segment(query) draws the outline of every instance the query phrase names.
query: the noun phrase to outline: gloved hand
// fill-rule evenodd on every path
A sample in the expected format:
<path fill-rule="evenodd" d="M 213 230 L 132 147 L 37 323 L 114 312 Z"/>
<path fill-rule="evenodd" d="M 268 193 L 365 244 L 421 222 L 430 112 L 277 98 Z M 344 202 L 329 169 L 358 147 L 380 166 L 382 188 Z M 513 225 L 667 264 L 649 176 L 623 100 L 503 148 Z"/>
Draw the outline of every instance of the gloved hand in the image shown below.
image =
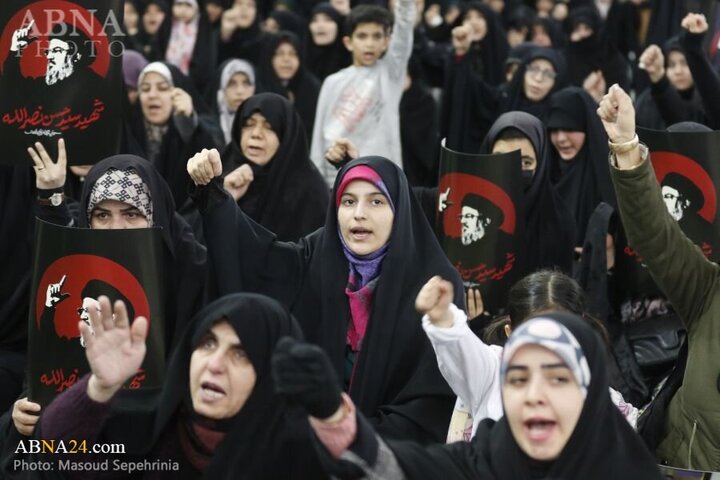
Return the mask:
<path fill-rule="evenodd" d="M 322 419 L 332 416 L 339 408 L 341 404 L 341 391 L 336 373 L 327 355 L 320 347 L 299 341 L 290 337 L 283 337 L 278 343 L 275 349 L 272 360 L 272 372 L 276 392 L 285 396 L 289 402 L 303 406 L 311 416 Z"/>

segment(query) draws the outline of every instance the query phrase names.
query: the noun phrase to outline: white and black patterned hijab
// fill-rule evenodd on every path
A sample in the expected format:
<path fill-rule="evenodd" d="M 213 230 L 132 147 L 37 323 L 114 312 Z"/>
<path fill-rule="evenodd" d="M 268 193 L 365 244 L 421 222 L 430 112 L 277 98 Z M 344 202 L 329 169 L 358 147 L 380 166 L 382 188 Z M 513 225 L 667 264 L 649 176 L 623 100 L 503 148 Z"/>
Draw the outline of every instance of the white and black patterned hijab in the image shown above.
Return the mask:
<path fill-rule="evenodd" d="M 146 218 L 148 222 L 148 226 L 153 227 L 153 215 L 152 200 L 149 188 L 135 170 L 131 168 L 120 170 L 113 168 L 109 168 L 95 183 L 90 194 L 86 212 L 89 224 L 92 211 L 99 203 L 105 200 L 115 200 L 132 206 L 138 209 Z"/>

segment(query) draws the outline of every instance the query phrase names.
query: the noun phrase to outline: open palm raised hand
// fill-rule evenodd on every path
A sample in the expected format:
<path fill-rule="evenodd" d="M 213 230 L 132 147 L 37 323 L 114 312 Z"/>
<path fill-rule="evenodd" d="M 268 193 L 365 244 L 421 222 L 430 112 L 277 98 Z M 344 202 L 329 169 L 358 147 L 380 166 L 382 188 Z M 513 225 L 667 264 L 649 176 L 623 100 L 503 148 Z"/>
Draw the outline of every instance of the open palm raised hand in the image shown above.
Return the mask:
<path fill-rule="evenodd" d="M 92 323 L 94 334 L 91 333 L 90 328 L 85 322 L 79 322 L 79 327 L 86 344 L 86 356 L 92 372 L 87 391 L 89 397 L 98 402 L 107 402 L 131 376 L 135 374 L 142 363 L 146 352 L 145 338 L 148 330 L 148 322 L 146 318 L 139 317 L 130 325 L 126 307 L 122 301 L 116 301 L 113 310 L 107 297 L 102 296 L 98 299 L 100 306 L 99 310 L 89 309 L 88 313 Z"/>

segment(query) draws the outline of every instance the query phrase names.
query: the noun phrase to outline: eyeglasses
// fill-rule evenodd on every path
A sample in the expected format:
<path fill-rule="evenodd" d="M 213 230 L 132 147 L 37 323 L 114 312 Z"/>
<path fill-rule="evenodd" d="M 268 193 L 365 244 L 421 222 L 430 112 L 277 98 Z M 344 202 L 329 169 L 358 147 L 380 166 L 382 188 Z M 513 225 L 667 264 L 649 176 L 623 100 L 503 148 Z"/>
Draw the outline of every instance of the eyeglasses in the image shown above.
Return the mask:
<path fill-rule="evenodd" d="M 45 49 L 44 52 L 45 56 L 47 56 L 52 53 L 54 55 L 60 54 L 64 52 L 68 52 L 69 50 L 68 48 L 56 47 L 55 47 L 51 49 Z"/>
<path fill-rule="evenodd" d="M 531 65 L 527 67 L 526 72 L 534 76 L 540 74 L 543 80 L 553 81 L 557 77 L 557 73 L 551 70 L 545 70 L 540 67 Z"/>

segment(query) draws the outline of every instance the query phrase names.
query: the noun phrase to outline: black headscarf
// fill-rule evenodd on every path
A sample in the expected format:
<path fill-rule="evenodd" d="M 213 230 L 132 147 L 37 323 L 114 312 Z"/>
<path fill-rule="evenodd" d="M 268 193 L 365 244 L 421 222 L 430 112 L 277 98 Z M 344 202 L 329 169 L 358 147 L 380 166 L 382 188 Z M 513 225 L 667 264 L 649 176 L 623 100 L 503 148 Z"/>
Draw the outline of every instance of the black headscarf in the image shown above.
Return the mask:
<path fill-rule="evenodd" d="M 386 187 L 394 208 L 393 228 L 373 296 L 373 307 L 361 349 L 355 358 L 355 372 L 349 393 L 358 408 L 375 422 L 380 432 L 394 438 L 413 438 L 425 442 L 438 442 L 445 438 L 454 397 L 440 374 L 432 347 L 421 327 L 420 316 L 414 309 L 415 298 L 423 284 L 435 274 L 453 281 L 455 289 L 454 303 L 464 306 L 464 294 L 461 279 L 443 252 L 418 203 L 410 191 L 405 175 L 392 161 L 381 157 L 362 157 L 348 163 L 338 174 L 333 191 L 334 196 L 345 174 L 355 166 L 366 165 L 378 173 Z M 340 378 L 344 378 L 348 326 L 351 319 L 349 303 L 345 290 L 350 269 L 338 232 L 337 208 L 334 203 L 329 206 L 324 227 L 294 244 L 277 242 L 272 234 L 246 217 L 229 198 L 224 197 L 222 203 L 205 214 L 205 227 L 214 281 L 221 293 L 241 288 L 267 294 L 286 303 L 299 321 L 308 340 L 325 348 Z"/>
<path fill-rule="evenodd" d="M 548 17 L 536 17 L 533 23 L 533 27 L 538 26 L 542 28 L 546 32 L 552 43 L 552 47 L 557 49 L 566 47 L 567 41 L 567 37 L 560 24 L 552 18 Z"/>
<path fill-rule="evenodd" d="M 276 234 L 280 240 L 293 241 L 312 232 L 323 225 L 329 197 L 327 186 L 310 158 L 305 131 L 299 116 L 287 99 L 271 92 L 252 96 L 244 102 L 236 114 L 232 129 L 232 138 L 222 156 L 226 174 L 244 164 L 250 165 L 254 174 L 254 179 L 246 193 L 238 203 L 247 215 Z M 255 111 L 261 113 L 268 121 L 280 141 L 276 155 L 264 166 L 258 166 L 244 157 L 240 146 L 241 128 Z"/>
<path fill-rule="evenodd" d="M 485 19 L 487 26 L 487 33 L 481 41 L 472 43 L 469 51 L 460 59 L 456 59 L 454 51 L 449 55 L 444 84 L 442 115 L 440 127 L 441 138 L 447 138 L 446 144 L 449 148 L 462 152 L 476 152 L 495 118 L 498 110 L 498 94 L 495 87 L 505 82 L 504 62 L 510 49 L 499 17 L 487 6 L 477 1 L 466 4 L 454 25 L 462 25 L 463 19 L 470 10 L 478 11 Z"/>
<path fill-rule="evenodd" d="M 571 11 L 566 21 L 570 31 L 578 24 L 583 23 L 591 27 L 594 32 L 588 37 L 577 42 L 569 41 L 566 52 L 568 68 L 568 83 L 578 86 L 582 86 L 583 82 L 588 75 L 597 70 L 601 70 L 607 85 L 618 84 L 624 89 L 630 89 L 630 77 L 628 73 L 629 65 L 627 61 L 608 39 L 605 31 L 603 22 L 595 8 L 587 6 L 581 6 Z"/>
<path fill-rule="evenodd" d="M 475 73 L 482 77 L 484 81 L 490 85 L 496 86 L 504 83 L 505 77 L 502 67 L 509 50 L 506 34 L 501 18 L 491 9 L 483 3 L 478 1 L 472 1 L 463 5 L 461 12 L 454 24 L 453 27 L 462 25 L 465 17 L 469 11 L 474 10 L 484 17 L 487 27 L 487 33 L 483 39 L 472 44 L 467 54 L 472 58 Z"/>
<path fill-rule="evenodd" d="M 515 73 L 504 93 L 501 103 L 501 111 L 505 112 L 517 110 L 529 113 L 542 120 L 546 120 L 549 108 L 551 94 L 564 87 L 566 68 L 566 63 L 563 55 L 555 49 L 542 47 L 534 47 L 526 53 L 520 66 Z M 557 76 L 551 89 L 545 97 L 539 101 L 532 101 L 527 98 L 524 91 L 524 79 L 527 68 L 531 63 L 538 59 L 544 59 L 548 61 L 552 64 Z"/>
<path fill-rule="evenodd" d="M 283 31 L 278 34 L 266 34 L 261 61 L 258 68 L 259 84 L 259 91 L 275 93 L 290 99 L 295 109 L 300 115 L 308 138 L 312 138 L 312 131 L 314 126 L 317 101 L 320 90 L 320 81 L 304 67 L 303 55 L 304 51 L 297 36 L 291 32 Z M 299 67 L 293 78 L 285 85 L 278 77 L 272 65 L 273 58 L 277 50 L 284 43 L 290 44 L 296 50 L 299 60 Z"/>
<path fill-rule="evenodd" d="M 638 97 L 636 103 L 636 124 L 643 127 L 658 130 L 664 130 L 669 122 L 681 120 L 709 124 L 710 120 L 706 117 L 702 97 L 694 84 L 687 90 L 678 90 L 674 88 L 665 75 L 661 80 L 644 91 Z M 663 46 L 663 51 L 665 58 L 665 68 L 667 66 L 671 52 L 679 52 L 685 57 L 686 53 L 678 36 L 668 39 Z"/>
<path fill-rule="evenodd" d="M 475 437 L 468 443 L 462 442 L 425 449 L 398 442 L 389 443 L 409 480 L 422 478 L 510 480 L 539 478 L 604 480 L 609 478 L 624 480 L 662 478 L 653 456 L 610 399 L 605 349 L 600 338 L 587 321 L 569 313 L 548 313 L 539 316 L 562 325 L 575 337 L 587 362 L 591 377 L 583 407 L 574 430 L 558 458 L 552 462 L 538 462 L 528 457 L 520 448 L 514 438 L 506 416 L 497 421 L 486 419 L 480 424 Z"/>
<path fill-rule="evenodd" d="M 171 17 L 170 5 L 164 0 L 148 0 L 138 12 L 139 16 L 138 33 L 132 40 L 133 46 L 147 58 L 149 62 L 163 60 L 165 51 L 161 46 L 161 41 L 162 23 L 155 34 L 151 34 L 145 31 L 142 18 L 150 5 L 155 5 L 164 12 L 166 18 Z"/>
<path fill-rule="evenodd" d="M 275 20 L 279 27 L 279 31 L 283 31 L 292 32 L 299 40 L 301 50 L 298 51 L 299 56 L 303 54 L 308 32 L 307 26 L 308 21 L 301 16 L 289 10 L 273 10 L 269 15 L 269 17 Z"/>
<path fill-rule="evenodd" d="M 205 276 L 206 256 L 206 249 L 196 241 L 189 226 L 175 210 L 175 205 L 169 187 L 156 169 L 145 159 L 132 155 L 117 155 L 104 159 L 92 167 L 85 180 L 81 196 L 78 226 L 88 229 L 89 223 L 86 214 L 91 192 L 99 178 L 111 168 L 120 170 L 133 169 L 148 187 L 151 196 L 153 215 L 153 226 L 161 227 L 165 256 L 163 260 L 164 274 L 162 281 L 164 287 L 165 327 L 166 331 L 165 341 L 168 351 L 189 322 L 191 317 L 201 304 Z"/>
<path fill-rule="evenodd" d="M 490 130 L 479 153 L 492 153 L 493 146 L 502 132 L 509 128 L 517 129 L 528 138 L 534 148 L 537 159 L 537 166 L 532 181 L 524 192 L 525 230 L 524 243 L 519 261 L 522 272 L 529 273 L 545 268 L 558 268 L 567 273 L 571 273 L 575 233 L 574 221 L 571 213 L 560 196 L 552 185 L 550 178 L 550 152 L 551 146 L 544 126 L 540 120 L 528 113 L 515 111 L 501 115 Z"/>
<path fill-rule="evenodd" d="M 211 25 L 206 15 L 202 1 L 199 5 L 197 14 L 199 17 L 197 34 L 189 69 L 188 75 L 198 91 L 204 91 L 212 79 L 215 68 L 218 62 L 218 52 L 216 32 Z M 171 36 L 173 20 L 172 8 L 166 15 L 162 24 L 158 32 L 158 44 L 161 54 L 162 60 L 164 60 Z"/>
<path fill-rule="evenodd" d="M 188 142 L 184 142 L 179 132 L 175 126 L 172 112 L 167 123 L 167 130 L 164 135 L 156 158 L 151 159 L 154 166 L 160 173 L 169 186 L 177 209 L 182 209 L 188 200 L 188 187 L 190 179 L 186 169 L 186 161 L 203 148 L 214 148 L 222 144 L 222 134 L 213 122 L 211 111 L 188 77 L 184 75 L 173 65 L 163 62 L 170 72 L 173 85 L 182 89 L 192 97 L 193 109 L 198 118 L 198 125 Z M 132 118 L 132 134 L 144 156 L 149 159 L 147 131 L 140 101 L 133 107 Z"/>
<path fill-rule="evenodd" d="M 328 76 L 350 65 L 352 61 L 350 53 L 344 45 L 342 39 L 343 35 L 344 21 L 343 17 L 328 3 L 319 3 L 313 9 L 311 13 L 311 19 L 317 14 L 326 14 L 337 26 L 337 34 L 335 39 L 331 44 L 324 46 L 315 45 L 310 34 L 306 43 L 307 53 L 306 58 L 307 67 L 321 82 Z"/>
<path fill-rule="evenodd" d="M 561 158 L 555 148 L 551 148 L 550 176 L 557 190 L 573 213 L 576 227 L 576 245 L 583 245 L 588 221 L 597 205 L 603 201 L 615 207 L 617 204 L 609 170 L 607 136 L 603 126 L 596 112 L 597 105 L 590 95 L 580 87 L 567 87 L 552 95 L 549 115 L 546 126 L 549 131 L 556 129 L 585 132 L 586 136 L 584 145 L 573 160 L 566 161 Z"/>
<path fill-rule="evenodd" d="M 219 54 L 218 61 L 221 62 L 229 58 L 241 58 L 246 60 L 255 65 L 259 65 L 260 55 L 265 38 L 265 34 L 261 27 L 261 9 L 263 2 L 257 2 L 258 6 L 257 15 L 253 22 L 249 27 L 244 29 L 236 28 L 233 33 L 228 42 L 219 42 L 218 52 Z"/>
<path fill-rule="evenodd" d="M 250 293 L 236 293 L 216 300 L 198 312 L 173 353 L 162 389 L 156 395 L 151 415 L 131 415 L 133 403 L 140 401 L 133 398 L 133 392 L 123 392 L 115 405 L 117 414 L 109 419 L 104 429 L 104 437 L 108 440 L 127 435 L 130 453 L 150 454 L 167 452 L 166 443 L 177 443 L 178 430 L 184 422 L 196 421 L 217 431 L 225 431 L 225 436 L 211 456 L 210 462 L 203 472 L 194 478 L 261 479 L 289 478 L 300 471 L 309 478 L 323 478 L 311 446 L 306 414 L 288 406 L 275 394 L 270 368 L 272 353 L 279 339 L 285 336 L 302 339 L 302 333 L 296 321 L 286 308 L 270 298 Z M 252 392 L 239 412 L 231 418 L 218 421 L 205 419 L 193 412 L 189 380 L 191 356 L 203 338 L 214 325 L 226 320 L 236 333 L 255 371 L 256 379 Z M 141 425 L 126 426 L 131 419 Z M 144 428 L 148 435 L 136 435 Z M 186 471 L 191 466 L 184 463 Z"/>

